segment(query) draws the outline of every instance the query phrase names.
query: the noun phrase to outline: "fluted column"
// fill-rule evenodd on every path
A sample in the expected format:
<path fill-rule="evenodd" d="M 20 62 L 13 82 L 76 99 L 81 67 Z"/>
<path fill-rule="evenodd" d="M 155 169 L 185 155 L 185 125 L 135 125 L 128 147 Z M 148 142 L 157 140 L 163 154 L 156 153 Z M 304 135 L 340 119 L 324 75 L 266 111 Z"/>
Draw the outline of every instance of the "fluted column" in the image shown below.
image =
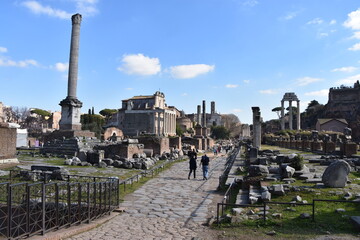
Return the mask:
<path fill-rule="evenodd" d="M 300 130 L 301 129 L 301 125 L 300 112 L 300 102 L 298 99 L 297 104 L 297 130 Z"/>
<path fill-rule="evenodd" d="M 292 130 L 293 130 L 293 115 L 292 106 L 292 102 L 290 99 L 289 104 L 289 129 Z"/>
<path fill-rule="evenodd" d="M 285 125 L 284 110 L 284 101 L 281 101 L 281 130 L 284 130 L 285 129 Z"/>

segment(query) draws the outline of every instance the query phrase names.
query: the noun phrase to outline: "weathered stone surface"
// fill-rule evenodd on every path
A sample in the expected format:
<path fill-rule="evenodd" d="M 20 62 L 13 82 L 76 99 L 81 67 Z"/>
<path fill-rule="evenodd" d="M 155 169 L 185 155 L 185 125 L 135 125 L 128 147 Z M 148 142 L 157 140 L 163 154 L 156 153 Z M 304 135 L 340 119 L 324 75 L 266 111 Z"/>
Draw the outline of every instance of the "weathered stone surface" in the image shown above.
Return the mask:
<path fill-rule="evenodd" d="M 272 194 L 276 195 L 280 195 L 281 196 L 285 195 L 285 191 L 283 185 L 281 184 L 276 184 L 278 185 L 273 185 L 272 188 Z"/>
<path fill-rule="evenodd" d="M 347 177 L 351 170 L 350 165 L 345 161 L 343 160 L 339 160 L 331 164 L 325 170 L 322 177 L 322 180 L 325 186 L 330 187 L 345 187 L 345 186 L 347 182 Z"/>
<path fill-rule="evenodd" d="M 350 220 L 358 231 L 360 231 L 360 216 L 352 216 L 351 215 Z"/>
<path fill-rule="evenodd" d="M 295 170 L 295 169 L 285 164 L 283 164 L 280 166 L 281 170 L 281 174 L 282 178 L 292 178 L 293 174 L 294 176 Z"/>
<path fill-rule="evenodd" d="M 265 175 L 269 174 L 269 170 L 268 170 L 267 166 L 263 165 L 251 165 L 249 168 L 249 176 L 267 176 Z"/>
<path fill-rule="evenodd" d="M 308 213 L 302 213 L 301 215 L 300 213 L 300 218 L 303 219 L 310 219 L 311 217 L 312 216 Z"/>
<path fill-rule="evenodd" d="M 110 166 L 113 165 L 114 162 L 115 161 L 110 158 L 105 158 L 101 161 L 104 162 L 108 165 L 106 166 Z"/>

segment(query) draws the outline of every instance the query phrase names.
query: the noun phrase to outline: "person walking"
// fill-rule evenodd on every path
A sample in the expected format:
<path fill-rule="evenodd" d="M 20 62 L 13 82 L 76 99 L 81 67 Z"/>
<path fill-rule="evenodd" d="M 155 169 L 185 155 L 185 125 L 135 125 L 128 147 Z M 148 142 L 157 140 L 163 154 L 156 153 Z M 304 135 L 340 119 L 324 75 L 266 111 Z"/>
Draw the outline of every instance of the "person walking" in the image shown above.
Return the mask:
<path fill-rule="evenodd" d="M 197 154 L 194 148 L 193 150 L 188 153 L 189 159 L 190 157 L 189 163 L 190 171 L 188 175 L 188 179 L 190 179 L 191 174 L 193 171 L 194 178 L 195 180 L 196 176 L 196 172 L 197 164 L 196 160 L 197 158 Z"/>
<path fill-rule="evenodd" d="M 203 180 L 207 180 L 208 178 L 209 163 L 210 159 L 209 158 L 206 154 L 202 156 L 200 166 L 202 166 L 203 174 Z"/>

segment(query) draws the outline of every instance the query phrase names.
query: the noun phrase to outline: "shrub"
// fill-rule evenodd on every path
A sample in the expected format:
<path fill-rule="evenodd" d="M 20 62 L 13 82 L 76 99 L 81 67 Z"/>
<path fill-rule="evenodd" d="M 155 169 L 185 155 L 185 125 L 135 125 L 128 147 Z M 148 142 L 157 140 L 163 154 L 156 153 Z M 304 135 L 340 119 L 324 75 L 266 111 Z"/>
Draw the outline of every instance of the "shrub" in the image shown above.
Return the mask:
<path fill-rule="evenodd" d="M 294 168 L 296 170 L 302 170 L 304 165 L 304 160 L 303 156 L 300 155 L 298 153 L 292 160 L 290 164 L 288 165 Z"/>

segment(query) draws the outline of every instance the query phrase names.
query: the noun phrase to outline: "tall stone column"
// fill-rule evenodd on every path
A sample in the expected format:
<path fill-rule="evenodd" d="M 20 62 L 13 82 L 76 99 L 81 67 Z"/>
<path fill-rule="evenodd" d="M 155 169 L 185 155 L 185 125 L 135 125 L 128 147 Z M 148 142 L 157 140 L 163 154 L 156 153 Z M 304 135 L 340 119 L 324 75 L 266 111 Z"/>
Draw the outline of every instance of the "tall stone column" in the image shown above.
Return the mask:
<path fill-rule="evenodd" d="M 281 130 L 284 130 L 285 129 L 285 125 L 284 110 L 284 102 L 282 99 L 281 104 Z"/>
<path fill-rule="evenodd" d="M 212 101 L 211 104 L 211 115 L 215 114 L 215 101 Z"/>
<path fill-rule="evenodd" d="M 202 127 L 206 127 L 206 104 L 204 99 L 202 105 L 203 103 L 203 112 L 202 119 L 203 117 L 202 122 Z"/>
<path fill-rule="evenodd" d="M 253 146 L 256 148 L 260 149 L 261 147 L 261 117 L 260 108 L 258 107 L 252 107 L 253 115 Z"/>
<path fill-rule="evenodd" d="M 201 119 L 201 105 L 197 105 L 197 120 L 196 118 L 197 124 L 201 125 L 202 124 Z"/>
<path fill-rule="evenodd" d="M 301 129 L 301 125 L 300 112 L 300 100 L 298 100 L 297 103 L 297 130 L 300 130 Z"/>
<path fill-rule="evenodd" d="M 76 14 L 72 16 L 72 28 L 70 50 L 69 70 L 68 77 L 68 90 L 66 98 L 60 102 L 62 109 L 61 111 L 60 130 L 81 130 L 80 115 L 80 110 L 82 106 L 82 102 L 77 99 L 76 92 L 77 88 L 78 66 L 79 48 L 80 30 L 80 26 L 82 18 L 81 14 Z"/>
<path fill-rule="evenodd" d="M 292 130 L 293 130 L 293 115 L 292 106 L 292 102 L 290 99 L 289 104 L 289 129 Z"/>

